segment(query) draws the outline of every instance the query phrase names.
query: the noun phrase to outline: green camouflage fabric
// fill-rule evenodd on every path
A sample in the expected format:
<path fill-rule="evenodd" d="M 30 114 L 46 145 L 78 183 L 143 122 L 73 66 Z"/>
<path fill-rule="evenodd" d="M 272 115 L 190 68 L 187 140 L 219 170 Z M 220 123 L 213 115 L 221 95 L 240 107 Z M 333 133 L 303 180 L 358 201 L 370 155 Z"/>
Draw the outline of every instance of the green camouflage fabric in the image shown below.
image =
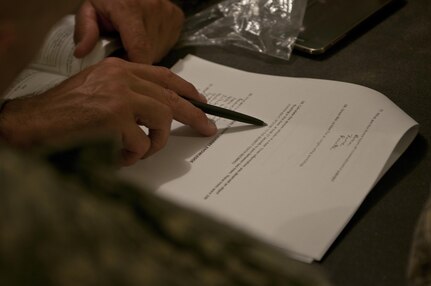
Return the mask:
<path fill-rule="evenodd" d="M 281 251 L 263 243 L 233 228 L 162 199 L 150 192 L 144 191 L 116 177 L 112 144 L 105 142 L 93 142 L 84 146 L 71 146 L 65 150 L 21 152 L 0 145 L 0 176 L 1 180 L 0 203 L 0 285 L 54 285 L 58 286 L 95 285 L 267 285 L 324 286 L 329 284 L 319 268 L 288 259 Z"/>
<path fill-rule="evenodd" d="M 418 222 L 414 236 L 410 257 L 408 273 L 409 285 L 414 286 L 427 286 L 431 285 L 431 198 L 429 198 L 422 212 Z"/>

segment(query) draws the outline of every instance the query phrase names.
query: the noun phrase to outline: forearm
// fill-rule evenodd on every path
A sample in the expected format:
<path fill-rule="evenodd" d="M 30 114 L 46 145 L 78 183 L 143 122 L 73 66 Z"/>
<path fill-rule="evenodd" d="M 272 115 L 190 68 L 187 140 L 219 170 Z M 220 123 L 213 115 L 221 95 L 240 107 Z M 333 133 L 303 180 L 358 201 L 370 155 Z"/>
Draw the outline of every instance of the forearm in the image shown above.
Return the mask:
<path fill-rule="evenodd" d="M 44 133 L 37 127 L 40 126 L 38 117 L 43 118 L 43 116 L 34 117 L 34 115 L 37 111 L 37 104 L 30 98 L 23 97 L 18 99 L 8 100 L 3 100 L 0 112 L 0 140 L 7 143 L 7 144 L 16 148 L 26 148 L 37 143 L 34 142 L 40 141 L 40 136 Z"/>

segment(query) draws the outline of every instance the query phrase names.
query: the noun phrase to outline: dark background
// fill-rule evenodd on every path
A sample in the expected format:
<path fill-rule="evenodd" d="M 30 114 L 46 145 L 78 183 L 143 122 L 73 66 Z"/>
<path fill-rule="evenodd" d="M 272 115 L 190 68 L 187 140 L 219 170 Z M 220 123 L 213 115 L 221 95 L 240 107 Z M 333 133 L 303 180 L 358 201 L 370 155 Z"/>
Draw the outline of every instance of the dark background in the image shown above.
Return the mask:
<path fill-rule="evenodd" d="M 413 233 L 417 220 L 427 198 L 430 188 L 430 155 L 427 149 L 431 138 L 431 80 L 431 0 L 412 0 L 401 4 L 393 5 L 362 25 L 339 44 L 323 56 L 309 56 L 294 51 L 290 60 L 285 61 L 230 47 L 193 47 L 173 51 L 161 64 L 169 66 L 188 52 L 208 60 L 248 71 L 276 75 L 330 79 L 364 85 L 381 92 L 387 96 L 420 124 L 420 134 L 402 156 L 371 191 L 362 205 L 320 263 L 315 263 L 328 273 L 335 286 L 389 286 L 406 285 L 406 272 Z"/>

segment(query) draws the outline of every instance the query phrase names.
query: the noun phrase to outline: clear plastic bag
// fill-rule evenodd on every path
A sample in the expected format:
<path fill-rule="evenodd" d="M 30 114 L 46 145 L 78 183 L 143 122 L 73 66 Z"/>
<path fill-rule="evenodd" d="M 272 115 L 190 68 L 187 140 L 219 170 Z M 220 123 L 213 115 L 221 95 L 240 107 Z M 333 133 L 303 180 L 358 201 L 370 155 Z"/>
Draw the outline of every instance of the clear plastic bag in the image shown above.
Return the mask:
<path fill-rule="evenodd" d="M 183 32 L 178 44 L 179 47 L 194 45 L 233 45 L 251 50 L 271 56 L 288 60 L 291 54 L 294 43 L 301 28 L 302 22 L 307 0 L 225 0 L 189 17 L 186 21 Z"/>

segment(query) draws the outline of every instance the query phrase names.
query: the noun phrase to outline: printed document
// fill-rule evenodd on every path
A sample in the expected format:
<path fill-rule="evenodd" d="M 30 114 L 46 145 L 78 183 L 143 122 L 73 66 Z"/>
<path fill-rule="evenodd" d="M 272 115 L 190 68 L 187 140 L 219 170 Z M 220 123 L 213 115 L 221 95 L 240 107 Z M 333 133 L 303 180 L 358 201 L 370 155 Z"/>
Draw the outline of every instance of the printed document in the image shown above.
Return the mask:
<path fill-rule="evenodd" d="M 173 71 L 192 83 L 208 98 L 209 103 L 241 112 L 258 118 L 266 122 L 268 126 L 260 127 L 211 116 L 219 128 L 218 134 L 212 137 L 202 137 L 187 126 L 174 122 L 167 146 L 157 154 L 134 165 L 120 170 L 121 175 L 161 196 L 206 213 L 221 221 L 231 224 L 285 251 L 294 257 L 305 261 L 320 260 L 379 179 L 404 151 L 418 133 L 418 124 L 384 95 L 366 87 L 343 82 L 305 78 L 296 78 L 266 75 L 242 71 L 214 63 L 189 55 L 173 67 Z"/>

